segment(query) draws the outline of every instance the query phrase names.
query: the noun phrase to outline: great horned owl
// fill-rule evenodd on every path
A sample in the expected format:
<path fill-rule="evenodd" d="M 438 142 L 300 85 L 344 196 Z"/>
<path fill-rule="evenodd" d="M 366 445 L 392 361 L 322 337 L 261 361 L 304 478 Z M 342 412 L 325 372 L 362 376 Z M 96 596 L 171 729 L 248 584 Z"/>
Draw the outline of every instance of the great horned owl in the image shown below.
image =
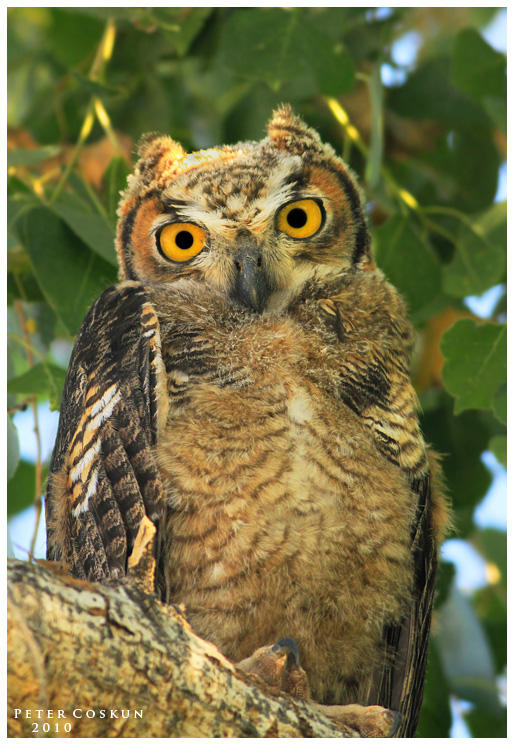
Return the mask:
<path fill-rule="evenodd" d="M 296 640 L 314 700 L 327 704 L 378 704 L 401 711 L 400 736 L 414 733 L 421 703 L 436 567 L 436 544 L 445 524 L 445 503 L 432 478 L 435 468 L 418 426 L 416 396 L 410 382 L 408 365 L 413 335 L 402 300 L 374 264 L 360 194 L 351 172 L 318 135 L 283 105 L 273 114 L 266 139 L 188 153 L 168 136 L 148 135 L 140 143 L 138 163 L 120 203 L 117 242 L 121 283 L 106 290 L 90 309 L 77 338 L 66 382 L 47 495 L 48 558 L 67 561 L 74 576 L 95 580 L 124 575 L 141 520 L 146 514 L 158 527 L 158 591 L 166 602 L 183 603 L 194 630 L 236 661 L 285 636 Z"/>

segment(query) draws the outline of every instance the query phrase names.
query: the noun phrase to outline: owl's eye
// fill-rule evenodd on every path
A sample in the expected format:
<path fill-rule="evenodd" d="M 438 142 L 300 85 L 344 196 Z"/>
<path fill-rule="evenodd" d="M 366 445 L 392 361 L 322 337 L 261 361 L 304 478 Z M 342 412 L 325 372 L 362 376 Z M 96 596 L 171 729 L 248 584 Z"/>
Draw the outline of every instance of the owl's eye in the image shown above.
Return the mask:
<path fill-rule="evenodd" d="M 192 223 L 173 223 L 164 226 L 157 235 L 158 246 L 161 252 L 166 258 L 176 262 L 185 262 L 197 255 L 204 247 L 206 243 L 206 234 L 204 230 L 198 226 Z"/>
<path fill-rule="evenodd" d="M 280 231 L 285 233 L 291 237 L 299 239 L 311 237 L 320 229 L 324 221 L 324 212 L 321 204 L 318 200 L 312 199 L 303 199 L 288 203 L 279 210 L 277 221 L 277 226 Z"/>

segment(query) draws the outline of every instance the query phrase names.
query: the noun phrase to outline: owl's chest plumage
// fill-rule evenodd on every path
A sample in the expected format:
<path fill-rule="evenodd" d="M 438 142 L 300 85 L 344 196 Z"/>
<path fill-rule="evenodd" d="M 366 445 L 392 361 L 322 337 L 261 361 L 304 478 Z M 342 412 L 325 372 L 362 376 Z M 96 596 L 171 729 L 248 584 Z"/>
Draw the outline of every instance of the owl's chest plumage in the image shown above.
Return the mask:
<path fill-rule="evenodd" d="M 216 643 L 234 661 L 286 635 L 296 639 L 316 698 L 338 701 L 355 696 L 354 680 L 365 664 L 372 671 L 384 622 L 399 619 L 404 609 L 399 599 L 409 598 L 411 578 L 408 523 L 411 519 L 411 496 L 400 471 L 381 457 L 361 421 L 338 398 L 337 348 L 331 331 L 315 322 L 311 328 L 291 318 L 249 316 L 239 320 L 218 319 L 201 327 L 194 319 L 161 323 L 163 357 L 167 371 L 170 407 L 167 422 L 159 442 L 158 458 L 167 501 L 161 558 L 169 601 L 184 603 L 194 631 Z"/>

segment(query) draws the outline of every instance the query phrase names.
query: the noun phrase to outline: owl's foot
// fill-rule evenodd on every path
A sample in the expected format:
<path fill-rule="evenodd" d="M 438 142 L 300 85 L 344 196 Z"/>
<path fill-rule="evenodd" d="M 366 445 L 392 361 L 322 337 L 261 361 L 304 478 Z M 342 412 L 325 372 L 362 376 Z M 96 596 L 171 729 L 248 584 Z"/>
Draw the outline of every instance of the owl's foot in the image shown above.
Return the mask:
<path fill-rule="evenodd" d="M 303 699 L 309 699 L 310 693 L 307 675 L 300 665 L 300 658 L 297 643 L 291 638 L 283 638 L 273 645 L 260 648 L 249 657 L 239 662 L 236 667 L 247 674 L 256 675 L 267 684 L 291 695 Z"/>
<path fill-rule="evenodd" d="M 358 732 L 362 738 L 388 738 L 394 735 L 400 723 L 400 716 L 398 712 L 378 706 L 364 706 L 355 704 L 338 706 L 314 704 L 314 706 L 340 729 L 344 731 L 351 729 Z"/>

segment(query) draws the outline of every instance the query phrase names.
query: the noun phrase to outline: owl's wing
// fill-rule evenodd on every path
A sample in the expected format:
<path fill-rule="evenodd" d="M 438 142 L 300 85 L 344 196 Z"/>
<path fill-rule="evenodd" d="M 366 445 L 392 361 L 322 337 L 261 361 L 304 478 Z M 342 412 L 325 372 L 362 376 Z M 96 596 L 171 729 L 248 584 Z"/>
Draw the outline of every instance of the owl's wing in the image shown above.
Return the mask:
<path fill-rule="evenodd" d="M 158 320 L 142 286 L 135 282 L 125 282 L 107 289 L 92 306 L 81 327 L 75 343 L 64 388 L 58 432 L 51 463 L 46 498 L 47 536 L 47 558 L 66 562 L 75 576 L 92 580 L 124 575 L 141 520 L 145 514 L 156 523 L 158 519 L 158 504 L 161 490 L 155 455 L 157 433 L 166 405 Z"/>
<path fill-rule="evenodd" d="M 424 685 L 437 567 L 437 547 L 431 517 L 431 477 L 427 475 L 413 483 L 412 488 L 418 497 L 417 517 L 412 530 L 412 549 L 414 564 L 414 589 L 409 613 L 401 625 L 394 627 L 390 626 L 384 630 L 385 658 L 383 669 L 378 675 L 377 701 L 384 705 L 401 713 L 401 721 L 396 737 L 414 737 L 422 705 Z"/>
<path fill-rule="evenodd" d="M 414 735 L 422 702 L 428 644 L 437 565 L 437 547 L 435 531 L 434 508 L 436 499 L 443 506 L 443 498 L 435 493 L 427 451 L 418 423 L 417 399 L 410 380 L 407 356 L 409 331 L 383 308 L 382 329 L 391 329 L 391 336 L 384 342 L 365 341 L 370 330 L 352 329 L 346 337 L 344 313 L 336 296 L 332 304 L 337 313 L 338 335 L 346 345 L 346 353 L 342 356 L 341 377 L 341 395 L 346 404 L 358 415 L 369 429 L 379 452 L 402 470 L 413 494 L 414 514 L 411 531 L 411 543 L 414 576 L 413 595 L 409 612 L 401 625 L 387 627 L 384 631 L 384 656 L 382 668 L 377 671 L 369 692 L 369 704 L 382 704 L 401 713 L 401 722 L 396 736 L 405 737 Z M 358 340 L 353 350 L 354 339 Z"/>

